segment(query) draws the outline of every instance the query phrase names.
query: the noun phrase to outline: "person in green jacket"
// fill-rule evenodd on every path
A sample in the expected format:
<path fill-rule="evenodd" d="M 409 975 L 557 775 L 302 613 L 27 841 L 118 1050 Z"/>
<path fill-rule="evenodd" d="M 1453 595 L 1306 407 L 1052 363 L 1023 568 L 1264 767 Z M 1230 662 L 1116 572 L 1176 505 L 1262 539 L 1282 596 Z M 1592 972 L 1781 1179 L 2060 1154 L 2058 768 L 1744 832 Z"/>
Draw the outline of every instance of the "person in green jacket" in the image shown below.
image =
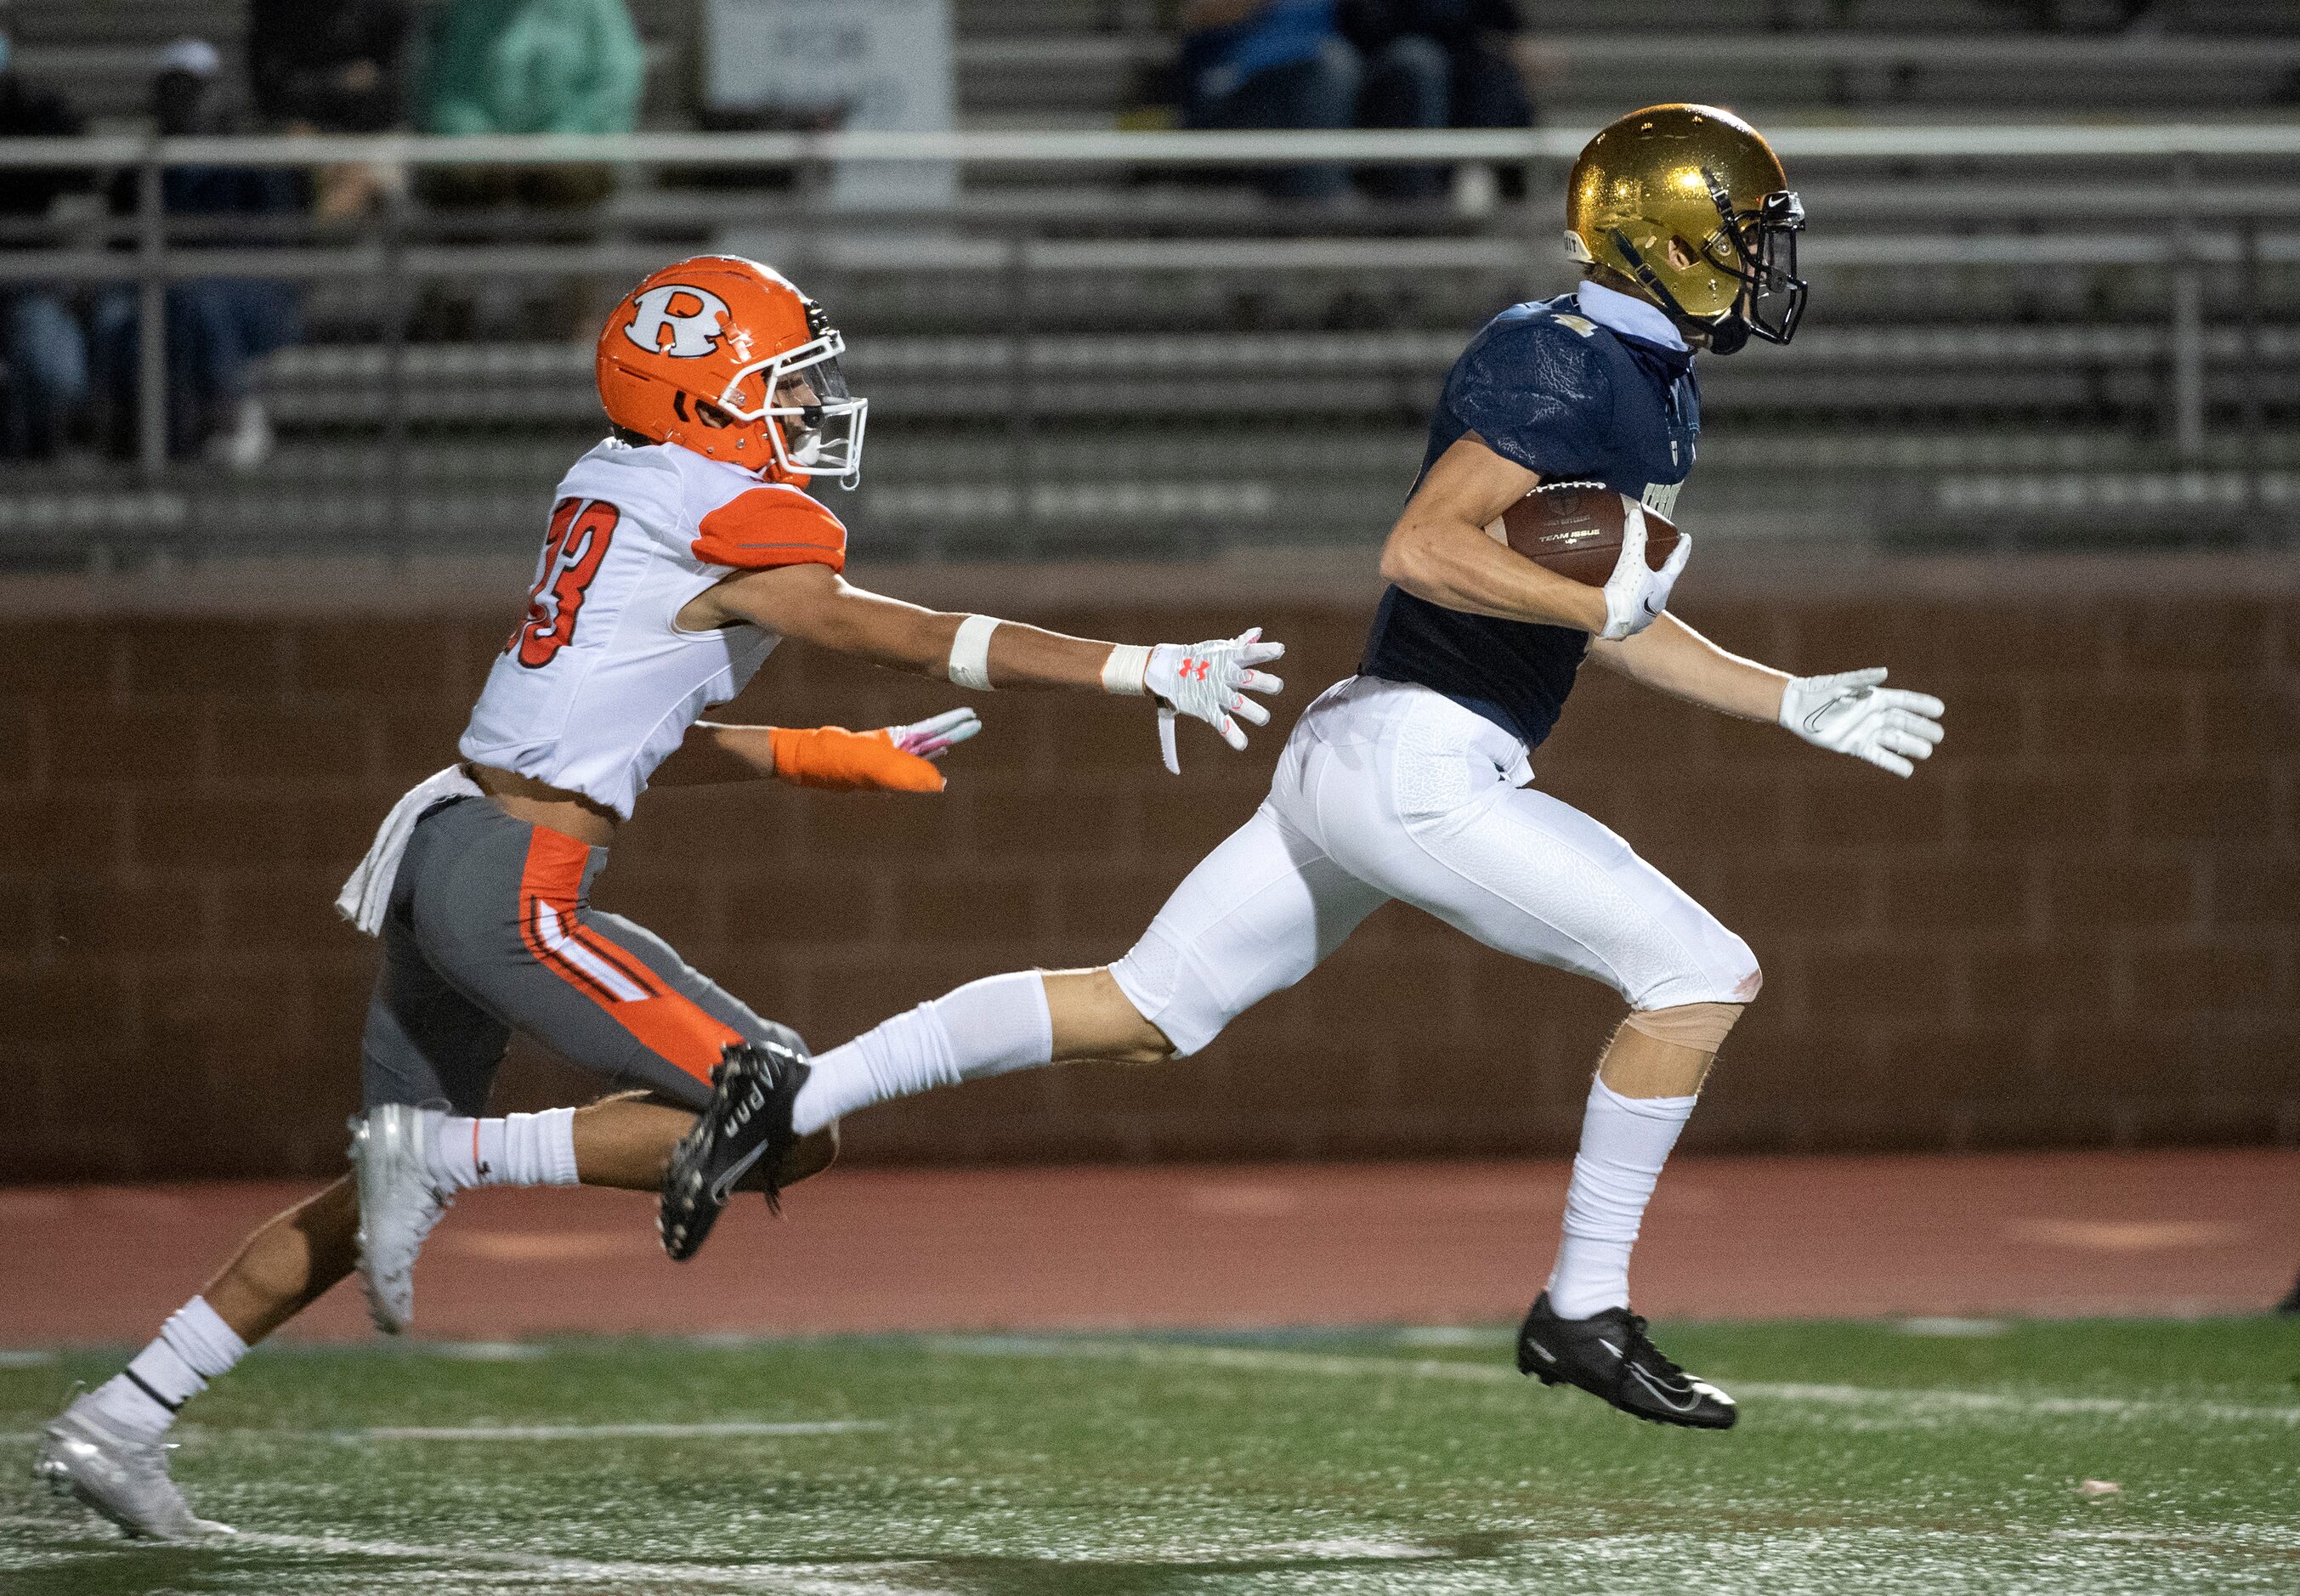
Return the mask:
<path fill-rule="evenodd" d="M 491 134 L 624 134 L 635 129 L 645 68 L 644 49 L 622 0 L 447 0 L 429 19 L 417 101 L 419 126 L 426 133 L 453 136 Z M 514 196 L 531 204 L 563 206 L 595 203 L 604 192 L 609 177 L 603 169 L 563 167 L 435 173 L 448 191 L 434 195 L 438 201 L 486 204 Z"/>

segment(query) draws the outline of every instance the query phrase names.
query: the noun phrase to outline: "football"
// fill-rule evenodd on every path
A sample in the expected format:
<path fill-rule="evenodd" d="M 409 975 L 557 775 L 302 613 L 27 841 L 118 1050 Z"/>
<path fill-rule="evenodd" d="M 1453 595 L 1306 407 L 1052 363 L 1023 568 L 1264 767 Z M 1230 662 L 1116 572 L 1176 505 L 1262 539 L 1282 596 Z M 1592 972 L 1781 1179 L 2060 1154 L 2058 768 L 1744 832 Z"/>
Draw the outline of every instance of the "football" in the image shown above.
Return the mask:
<path fill-rule="evenodd" d="M 1596 484 L 1568 481 L 1538 486 L 1487 528 L 1489 534 L 1516 553 L 1571 579 L 1593 586 L 1604 586 L 1616 566 L 1627 517 L 1640 506 L 1635 499 Z M 1679 539 L 1674 523 L 1650 508 L 1643 508 L 1647 563 L 1659 570 Z"/>

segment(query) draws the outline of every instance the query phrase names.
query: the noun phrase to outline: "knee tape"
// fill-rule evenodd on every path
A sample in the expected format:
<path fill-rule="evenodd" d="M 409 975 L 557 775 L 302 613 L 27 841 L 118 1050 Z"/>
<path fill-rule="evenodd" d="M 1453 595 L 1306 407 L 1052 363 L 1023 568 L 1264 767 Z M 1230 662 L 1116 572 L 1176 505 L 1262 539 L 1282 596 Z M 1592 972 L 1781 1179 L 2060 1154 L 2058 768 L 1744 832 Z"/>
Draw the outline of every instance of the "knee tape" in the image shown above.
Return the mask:
<path fill-rule="evenodd" d="M 1746 1006 L 1738 1003 L 1696 1002 L 1649 1010 L 1632 1010 L 1623 1023 L 1629 1028 L 1654 1039 L 1705 1053 L 1715 1054 Z"/>

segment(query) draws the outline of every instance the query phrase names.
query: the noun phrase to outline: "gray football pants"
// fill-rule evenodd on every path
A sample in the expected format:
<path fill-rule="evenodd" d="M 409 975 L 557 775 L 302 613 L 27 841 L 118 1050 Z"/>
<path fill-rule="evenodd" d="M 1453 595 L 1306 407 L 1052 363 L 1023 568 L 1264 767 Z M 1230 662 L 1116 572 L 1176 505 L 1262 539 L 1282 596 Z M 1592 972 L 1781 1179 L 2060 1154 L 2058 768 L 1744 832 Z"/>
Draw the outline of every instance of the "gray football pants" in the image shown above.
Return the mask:
<path fill-rule="evenodd" d="M 693 1109 L 708 1105 L 710 1072 L 729 1043 L 770 1040 L 801 1048 L 796 1034 L 760 1016 L 683 961 L 663 940 L 627 919 L 589 908 L 587 892 L 607 852 L 514 819 L 484 798 L 456 798 L 435 807 L 418 820 L 398 869 L 381 937 L 382 961 L 367 1018 L 362 1056 L 364 1104 L 446 1101 L 460 1115 L 480 1113 L 513 1028 L 618 1085 L 643 1087 Z"/>

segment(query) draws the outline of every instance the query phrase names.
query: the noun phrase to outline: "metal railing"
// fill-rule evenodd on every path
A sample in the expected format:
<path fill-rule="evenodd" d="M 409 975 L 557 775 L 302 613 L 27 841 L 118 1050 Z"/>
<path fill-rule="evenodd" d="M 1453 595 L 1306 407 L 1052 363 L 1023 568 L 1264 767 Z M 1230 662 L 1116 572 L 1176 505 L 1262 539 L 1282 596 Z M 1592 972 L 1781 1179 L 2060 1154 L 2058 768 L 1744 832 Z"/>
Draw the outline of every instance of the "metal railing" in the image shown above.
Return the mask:
<path fill-rule="evenodd" d="M 441 138 L 405 136 L 163 139 L 131 137 L 0 141 L 0 165 L 135 173 L 133 215 L 85 226 L 71 239 L 0 248 L 0 282 L 135 283 L 138 298 L 137 461 L 148 485 L 167 480 L 167 284 L 230 275 L 369 285 L 381 334 L 382 433 L 400 445 L 408 438 L 407 302 L 416 282 L 481 277 L 636 276 L 662 263 L 665 246 L 624 235 L 612 210 L 554 223 L 580 235 L 557 241 L 432 239 L 419 212 L 396 203 L 355 223 L 260 240 L 219 237 L 212 218 L 195 222 L 162 212 L 162 173 L 184 165 L 316 168 L 353 162 L 409 170 L 606 164 L 635 184 L 664 170 L 778 177 L 792 186 L 772 201 L 796 262 L 861 262 L 916 274 L 985 273 L 1004 286 L 1016 503 L 1035 503 L 1032 308 L 1046 280 L 1104 273 L 1490 273 L 1525 278 L 1554 252 L 1556 195 L 1585 129 L 1478 132 L 782 134 Z M 2238 375 L 2260 365 L 2264 276 L 2300 261 L 2300 123 L 1783 128 L 1774 141 L 1798 183 L 1870 184 L 1838 231 L 1820 207 L 1804 256 L 1815 273 L 1938 269 L 2104 270 L 2147 267 L 2168 274 L 2162 315 L 2173 462 L 2200 468 L 2208 457 L 2208 358 L 2228 340 L 2206 318 L 2207 274 L 2235 278 Z M 1118 180 L 1144 170 L 1216 172 L 1335 162 L 1356 167 L 1475 163 L 1521 168 L 1525 199 L 1464 221 L 1444 212 L 1377 207 L 1334 217 L 1254 204 L 1149 212 Z M 838 206 L 826 175 L 845 164 L 950 164 L 1007 182 L 954 210 L 872 213 Z M 1055 229 L 1018 203 L 1017 178 L 1049 184 L 1107 182 L 1106 200 L 1068 208 Z M 650 199 L 650 221 L 715 227 L 727 208 L 707 193 L 666 188 Z M 2254 384 L 2242 402 L 2253 503 L 2261 502 L 2266 401 Z"/>

